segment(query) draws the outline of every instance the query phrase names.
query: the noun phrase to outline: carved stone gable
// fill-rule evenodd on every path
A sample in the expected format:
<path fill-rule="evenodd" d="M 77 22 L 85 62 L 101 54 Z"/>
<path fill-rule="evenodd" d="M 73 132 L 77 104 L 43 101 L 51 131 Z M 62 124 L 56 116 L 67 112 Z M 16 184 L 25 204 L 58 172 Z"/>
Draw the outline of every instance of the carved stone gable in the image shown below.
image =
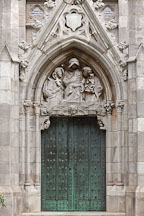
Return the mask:
<path fill-rule="evenodd" d="M 81 112 L 88 111 L 92 110 L 96 112 L 100 111 L 100 107 L 104 104 L 105 95 L 103 86 L 101 82 L 94 72 L 92 68 L 82 62 L 78 58 L 73 57 L 66 62 L 55 69 L 51 75 L 51 76 L 46 79 L 43 86 L 42 93 L 41 104 L 42 102 L 42 113 L 43 115 L 48 113 L 52 114 L 60 110 L 64 112 L 70 113 L 72 115 Z"/>

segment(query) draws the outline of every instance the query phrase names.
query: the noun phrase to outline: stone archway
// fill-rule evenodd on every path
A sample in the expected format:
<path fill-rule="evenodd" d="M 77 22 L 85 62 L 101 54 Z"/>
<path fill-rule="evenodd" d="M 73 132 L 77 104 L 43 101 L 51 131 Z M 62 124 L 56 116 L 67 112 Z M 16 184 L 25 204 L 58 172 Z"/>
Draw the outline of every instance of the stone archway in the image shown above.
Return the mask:
<path fill-rule="evenodd" d="M 88 56 L 82 55 L 80 51 L 75 48 L 55 57 L 52 62 L 41 68 L 37 74 L 34 74 L 29 83 L 29 89 L 27 89 L 27 100 L 24 101 L 25 113 L 24 119 L 26 128 L 22 135 L 26 137 L 26 150 L 24 154 L 26 155 L 25 176 L 25 186 L 28 190 L 33 185 L 40 190 L 40 182 L 41 174 L 40 167 L 41 161 L 35 164 L 34 175 L 33 177 L 31 173 L 30 153 L 31 131 L 31 123 L 33 123 L 33 135 L 34 133 L 33 144 L 35 141 L 35 158 L 36 162 L 40 158 L 41 140 L 41 130 L 49 129 L 50 123 L 50 116 L 90 116 L 97 117 L 100 128 L 106 130 L 106 149 L 110 148 L 112 136 L 113 132 L 112 130 L 113 124 L 113 120 L 112 111 L 114 107 L 117 108 L 117 117 L 115 121 L 118 125 L 117 133 L 119 138 L 117 142 L 118 150 L 118 157 L 117 170 L 119 170 L 119 174 L 117 176 L 117 184 L 122 185 L 121 170 L 121 151 L 120 147 L 122 132 L 121 127 L 121 123 L 123 104 L 122 100 L 115 101 L 115 93 L 119 94 L 118 98 L 121 98 L 120 88 L 116 84 L 117 91 L 111 88 L 111 80 L 108 76 L 108 69 L 107 71 L 100 65 L 100 61 L 96 61 Z M 113 183 L 112 167 L 110 167 L 111 173 L 107 175 L 107 185 Z M 79 68 L 74 68 L 69 71 L 70 61 L 72 59 L 77 59 L 78 63 L 73 63 Z M 53 97 L 49 97 L 51 86 L 53 90 L 60 89 L 56 92 L 61 95 L 61 99 L 56 93 L 51 93 Z M 65 81 L 65 74 L 70 73 L 68 79 L 72 79 L 72 81 Z M 75 90 L 76 87 L 78 95 L 73 94 L 73 89 Z M 35 78 L 32 86 L 31 81 Z M 78 77 L 73 81 L 74 76 Z M 59 72 L 64 77 L 59 76 Z M 81 89 L 83 86 L 83 92 Z M 74 95 L 74 101 L 72 99 Z M 106 150 L 106 154 L 109 152 Z"/>
<path fill-rule="evenodd" d="M 105 117 L 105 110 L 104 110 L 106 94 L 105 93 L 104 87 L 97 75 L 87 63 L 81 61 L 77 58 L 74 55 L 54 70 L 50 76 L 45 81 L 42 89 L 41 102 L 41 115 L 45 118 L 53 116 L 64 116 L 65 118 L 61 118 L 61 121 L 55 120 L 59 123 L 54 127 L 54 120 L 52 120 L 52 127 L 48 131 L 47 137 L 45 132 L 42 133 L 42 183 L 42 210 L 74 211 L 87 210 L 87 211 L 94 210 L 101 211 L 105 210 L 106 197 L 104 197 L 105 191 L 105 183 L 102 179 L 105 179 L 105 161 L 100 157 L 105 158 L 104 154 L 101 156 L 101 148 L 105 150 L 105 143 L 101 143 L 100 140 L 97 144 L 98 139 L 105 139 L 101 136 L 95 136 L 98 132 L 98 126 L 96 129 L 96 118 L 91 119 L 84 116 L 98 116 L 99 120 Z M 80 147 L 82 148 L 80 138 L 86 134 L 82 134 L 78 138 L 78 133 L 74 128 L 75 123 L 80 126 L 76 129 L 84 133 L 83 128 L 85 123 L 88 131 L 91 123 L 91 130 L 96 130 L 92 137 L 95 137 L 95 141 L 92 148 L 92 143 L 90 134 L 84 138 L 83 145 L 86 140 L 85 148 L 93 150 L 93 152 L 99 151 L 99 154 L 95 156 L 93 155 L 93 163 L 87 160 L 92 155 L 83 150 L 85 153 L 85 158 L 78 152 Z M 64 153 L 69 155 L 65 164 L 64 170 L 70 167 L 71 171 L 66 173 L 68 178 L 64 184 L 64 177 L 60 183 L 60 180 L 62 176 L 62 170 L 59 165 L 63 166 L 59 160 L 65 160 L 62 156 L 58 149 L 60 146 L 64 147 L 60 150 Z M 57 127 L 61 124 L 61 133 L 64 126 L 68 132 L 66 135 L 65 131 L 62 136 L 67 137 L 66 142 L 65 146 L 62 141 L 57 142 L 60 136 L 56 136 L 58 130 L 60 134 L 60 128 Z M 80 189 L 76 188 L 80 185 L 88 173 L 88 180 L 86 186 Z M 95 159 L 99 156 L 100 164 L 103 162 L 102 166 L 99 167 L 99 161 L 97 164 Z M 81 174 L 84 175 L 82 179 L 79 175 L 81 167 L 83 165 L 83 172 L 81 169 Z M 98 172 L 102 180 L 91 176 L 98 175 Z M 66 119 L 68 120 L 64 125 L 60 122 Z M 54 157 L 50 160 L 49 150 Z M 78 173 L 74 167 L 78 166 L 79 171 Z M 104 123 L 101 120 L 101 127 L 104 127 Z M 54 182 L 53 189 L 51 192 L 52 182 Z M 78 155 L 81 156 L 81 163 L 79 160 Z M 75 145 L 75 150 L 73 150 L 73 145 Z M 85 171 L 85 166 L 89 167 Z M 94 170 L 99 168 L 99 172 L 98 170 L 94 172 Z M 91 184 L 88 182 L 91 178 Z M 67 189 L 66 184 L 70 186 Z M 66 192 L 63 191 L 66 186 Z M 92 196 L 91 192 L 92 190 L 94 194 Z M 71 115 L 71 119 L 67 117 Z M 50 141 L 48 142 L 43 140 L 43 139 Z M 80 194 L 84 194 L 82 198 Z M 94 167 L 94 160 L 96 164 Z M 67 196 L 63 197 L 65 193 Z M 99 192 L 101 187 L 101 193 Z M 49 163 L 48 161 L 53 161 Z M 102 136 L 103 132 L 101 132 Z"/>

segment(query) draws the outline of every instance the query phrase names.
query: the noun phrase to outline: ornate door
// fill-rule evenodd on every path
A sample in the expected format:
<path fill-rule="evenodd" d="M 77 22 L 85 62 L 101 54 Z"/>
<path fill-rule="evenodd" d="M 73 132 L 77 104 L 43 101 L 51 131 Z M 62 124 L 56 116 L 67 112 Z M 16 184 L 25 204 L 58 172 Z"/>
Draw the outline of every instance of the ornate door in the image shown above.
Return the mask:
<path fill-rule="evenodd" d="M 106 143 L 105 136 L 105 132 L 99 129 L 96 118 L 90 117 L 51 117 L 51 125 L 49 129 L 42 132 L 42 205 L 42 210 L 45 211 L 104 211 L 106 207 L 106 167 L 105 144 Z"/>

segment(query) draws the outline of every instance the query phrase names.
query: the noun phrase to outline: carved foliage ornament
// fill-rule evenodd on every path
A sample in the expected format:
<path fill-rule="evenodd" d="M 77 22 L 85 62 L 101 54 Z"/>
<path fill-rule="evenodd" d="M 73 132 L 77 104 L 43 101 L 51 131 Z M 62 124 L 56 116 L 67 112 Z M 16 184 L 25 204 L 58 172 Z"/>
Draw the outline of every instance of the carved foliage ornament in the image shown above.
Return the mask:
<path fill-rule="evenodd" d="M 31 46 L 28 42 L 24 41 L 22 41 L 19 43 L 19 47 L 26 52 L 27 51 L 31 48 Z"/>
<path fill-rule="evenodd" d="M 104 0 L 97 0 L 94 4 L 94 8 L 97 10 L 103 8 L 105 5 L 103 1 Z"/>
<path fill-rule="evenodd" d="M 104 25 L 106 26 L 106 27 L 109 31 L 117 28 L 118 27 L 118 23 L 116 21 L 114 17 L 113 19 L 112 19 Z"/>
<path fill-rule="evenodd" d="M 46 119 L 45 118 L 41 124 L 41 130 L 45 130 L 49 128 L 50 126 L 50 120 L 48 116 Z"/>
<path fill-rule="evenodd" d="M 44 6 L 48 7 L 46 8 L 51 8 L 55 7 L 56 4 L 55 1 L 51 0 L 46 0 L 46 3 L 45 1 Z"/>

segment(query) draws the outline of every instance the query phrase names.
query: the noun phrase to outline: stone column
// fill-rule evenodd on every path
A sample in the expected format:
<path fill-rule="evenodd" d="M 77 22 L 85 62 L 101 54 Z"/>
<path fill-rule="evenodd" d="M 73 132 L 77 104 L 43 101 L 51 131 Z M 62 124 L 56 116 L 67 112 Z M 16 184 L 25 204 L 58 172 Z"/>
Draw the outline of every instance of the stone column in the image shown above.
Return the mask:
<path fill-rule="evenodd" d="M 31 108 L 33 104 L 32 102 L 27 100 L 27 101 L 24 102 L 25 112 L 25 116 L 26 122 L 25 127 L 26 125 L 25 131 L 26 129 L 26 155 L 25 153 L 26 157 L 26 170 L 25 175 L 26 173 L 25 180 L 25 186 L 30 186 L 32 183 L 30 172 L 31 171 L 30 168 L 30 134 L 31 136 L 30 131 L 30 118 Z"/>
<path fill-rule="evenodd" d="M 124 105 L 123 101 L 117 101 L 116 108 L 117 106 L 117 123 L 118 137 L 118 141 L 117 145 L 118 144 L 117 148 L 118 152 L 117 157 L 118 168 L 117 166 L 118 172 L 117 186 L 118 185 L 120 186 L 123 185 L 122 180 L 122 144 L 121 146 L 122 140 L 122 112 Z"/>
<path fill-rule="evenodd" d="M 107 185 L 112 185 L 113 183 L 112 167 L 111 151 L 112 149 L 112 113 L 113 103 L 109 102 L 106 104 L 105 105 L 105 109 L 107 113 L 107 135 L 106 139 L 107 141 L 107 145 L 106 147 L 107 151 L 106 151 L 107 153 L 106 157 L 108 161 L 107 162 L 107 168 L 108 172 L 107 175 Z"/>
<path fill-rule="evenodd" d="M 40 142 L 41 142 L 41 138 L 40 123 L 40 104 L 39 102 L 35 102 L 34 104 L 35 110 L 35 117 L 36 123 L 35 121 L 36 129 L 35 127 L 36 131 L 36 137 L 35 135 L 36 141 L 35 139 L 36 147 L 36 171 L 35 184 L 36 186 L 40 186 L 40 160 L 41 156 L 40 158 L 41 147 Z"/>

